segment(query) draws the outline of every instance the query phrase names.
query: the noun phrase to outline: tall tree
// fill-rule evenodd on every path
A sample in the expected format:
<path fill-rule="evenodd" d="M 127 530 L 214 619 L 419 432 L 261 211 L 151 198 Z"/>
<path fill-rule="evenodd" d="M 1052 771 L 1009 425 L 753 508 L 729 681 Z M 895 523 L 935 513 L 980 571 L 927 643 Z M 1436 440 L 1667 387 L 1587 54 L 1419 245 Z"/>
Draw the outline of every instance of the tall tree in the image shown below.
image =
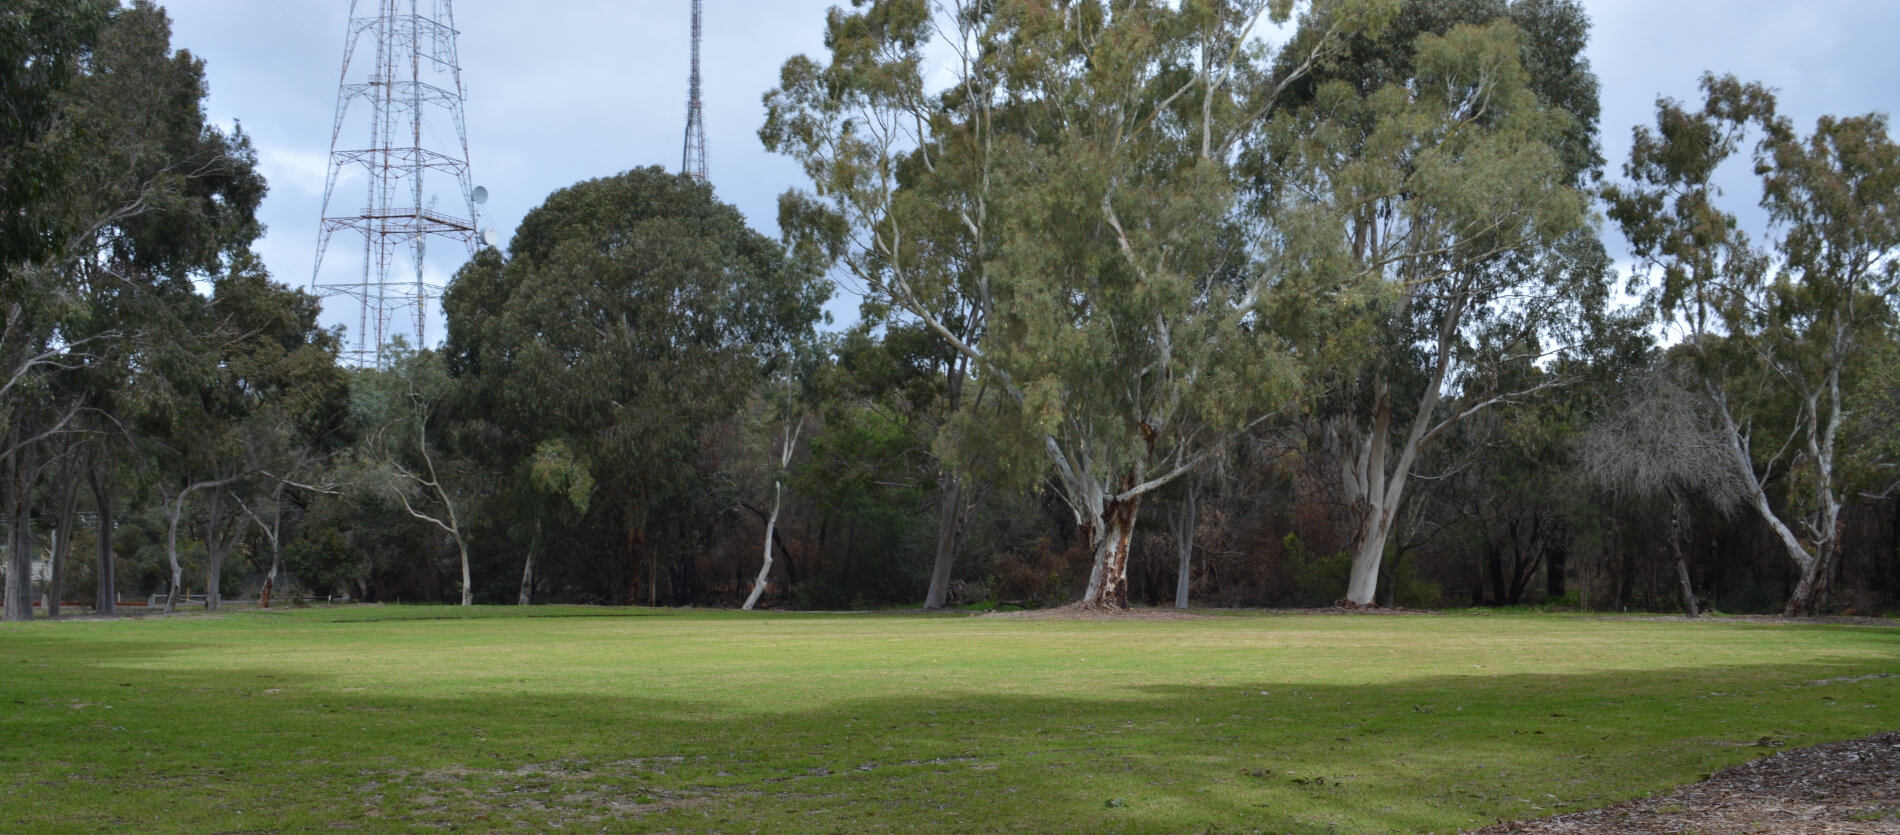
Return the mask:
<path fill-rule="evenodd" d="M 78 392 L 64 377 L 74 370 L 103 363 L 108 350 L 162 353 L 177 340 L 153 340 L 162 326 L 126 331 L 127 320 L 103 314 L 97 300 L 127 293 L 192 298 L 192 277 L 221 273 L 226 256 L 243 251 L 261 232 L 254 215 L 265 189 L 247 139 L 207 124 L 200 105 L 205 95 L 203 63 L 170 45 L 170 23 L 161 9 L 144 0 L 130 4 L 30 3 L 7 8 L 6 47 L 24 49 L 24 69 L 5 68 L 8 91 L 5 120 L 24 120 L 0 126 L 7 167 L 5 285 L 0 290 L 5 319 L 0 338 L 0 437 L 0 469 L 9 470 L 14 509 L 25 507 L 35 486 L 29 461 L 11 462 L 12 455 L 37 460 L 33 445 L 68 427 L 92 391 Z M 10 569 L 8 617 L 25 614 L 12 602 L 25 596 L 12 580 L 26 572 Z M 176 323 L 184 307 L 148 307 Z M 153 377 L 161 362 L 134 366 Z M 9 559 L 26 560 L 29 550 L 16 546 Z"/>
<path fill-rule="evenodd" d="M 474 589 L 468 539 L 472 473 L 465 460 L 454 459 L 442 440 L 446 421 L 445 403 L 453 396 L 454 381 L 448 375 L 440 355 L 433 351 L 413 351 L 400 340 L 388 349 L 387 367 L 360 372 L 351 390 L 351 408 L 371 486 L 395 497 L 409 516 L 439 530 L 455 546 L 460 568 L 459 605 L 474 605 Z"/>
<path fill-rule="evenodd" d="M 959 444 L 949 424 L 984 400 L 973 350 L 945 350 L 943 340 L 972 349 L 984 343 L 988 321 L 986 261 L 995 243 L 991 206 L 996 188 L 994 128 L 998 93 L 999 7 L 966 1 L 880 0 L 851 13 L 836 9 L 827 19 L 828 64 L 800 55 L 784 63 L 780 87 L 766 94 L 767 120 L 759 134 L 768 149 L 799 159 L 818 194 L 789 193 L 781 201 L 781 226 L 800 247 L 842 263 L 857 282 L 864 325 L 888 333 L 879 347 L 913 352 L 896 362 L 908 377 L 896 399 L 878 391 L 867 396 L 887 399 L 932 457 L 940 526 L 924 607 L 938 610 L 946 604 L 956 556 L 971 507 L 973 450 Z M 933 40 L 947 50 L 953 79 L 941 96 L 929 93 L 923 72 Z"/>
<path fill-rule="evenodd" d="M 1561 353 L 1585 339 L 1580 323 L 1594 322 L 1608 295 L 1609 261 L 1584 224 L 1583 176 L 1595 165 L 1596 84 L 1581 56 L 1588 21 L 1575 1 L 1539 0 L 1511 4 L 1473 1 L 1456 3 L 1408 2 L 1392 28 L 1352 41 L 1344 58 L 1321 70 L 1290 101 L 1282 131 L 1262 146 L 1261 165 L 1294 166 L 1294 176 L 1262 179 L 1264 210 L 1304 218 L 1295 225 L 1315 244 L 1307 256 L 1319 268 L 1364 274 L 1380 288 L 1360 316 L 1341 324 L 1326 350 L 1337 395 L 1332 401 L 1334 433 L 1343 440 L 1340 470 L 1354 525 L 1347 599 L 1362 606 L 1374 602 L 1382 564 L 1420 453 L 1459 421 L 1563 382 L 1544 376 L 1522 390 L 1500 385 L 1511 362 Z"/>
<path fill-rule="evenodd" d="M 829 290 L 815 263 L 750 230 L 737 210 L 715 199 L 708 185 L 648 167 L 560 189 L 522 221 L 506 260 L 489 250 L 461 270 L 444 300 L 450 330 L 444 358 L 458 382 L 457 408 L 467 421 L 468 445 L 496 472 L 516 472 L 543 442 L 559 441 L 587 468 L 599 496 L 586 513 L 595 530 L 616 532 L 621 601 L 658 600 L 657 509 L 691 490 L 700 436 L 712 422 L 737 413 L 782 355 L 781 347 L 809 335 Z"/>
<path fill-rule="evenodd" d="M 1855 362 L 1870 345 L 1891 338 L 1900 270 L 1900 148 L 1889 137 L 1885 116 L 1822 117 L 1805 137 L 1777 112 L 1773 93 L 1758 85 L 1710 75 L 1702 79 L 1704 102 L 1696 111 L 1670 99 L 1658 100 L 1656 127 L 1637 127 L 1626 173 L 1630 182 L 1606 190 L 1612 211 L 1654 281 L 1646 298 L 1693 358 L 1698 380 L 1746 489 L 1747 502 L 1770 529 L 1800 576 L 1785 609 L 1790 616 L 1812 614 L 1823 605 L 1841 540 L 1841 515 L 1846 478 L 1839 456 L 1839 438 L 1847 416 L 1844 399 Z M 1758 137 L 1753 156 L 1771 225 L 1762 244 L 1752 240 L 1734 215 L 1719 206 L 1715 172 L 1753 136 Z M 1777 509 L 1771 487 L 1785 481 L 1787 500 Z"/>
<path fill-rule="evenodd" d="M 1345 34 L 1380 23 L 1391 3 L 1338 1 L 1303 5 L 1301 46 L 1287 71 L 1274 73 L 1255 34 L 1261 23 L 1290 21 L 1295 4 L 1288 2 L 987 4 L 872 3 L 859 15 L 832 15 L 833 64 L 827 69 L 804 57 L 787 63 L 782 89 L 768 95 L 767 142 L 802 158 L 848 247 L 844 262 L 880 303 L 904 309 L 969 360 L 974 374 L 1003 390 L 1011 406 L 1001 419 L 966 426 L 952 438 L 998 437 L 1010 470 L 1039 474 L 1045 464 L 1096 553 L 1085 603 L 1125 607 L 1128 546 L 1142 497 L 1193 470 L 1222 439 L 1284 403 L 1296 387 L 1275 301 L 1317 295 L 1270 252 L 1279 232 L 1248 221 L 1241 209 L 1236 149 L 1260 132 L 1278 95 L 1336 49 Z M 920 57 L 932 32 L 943 32 L 958 57 L 953 82 L 939 93 L 925 88 Z M 926 257 L 969 234 L 967 270 L 947 271 Z M 959 333 L 962 311 L 982 324 L 976 340 Z M 965 305 L 945 310 L 946 294 Z"/>

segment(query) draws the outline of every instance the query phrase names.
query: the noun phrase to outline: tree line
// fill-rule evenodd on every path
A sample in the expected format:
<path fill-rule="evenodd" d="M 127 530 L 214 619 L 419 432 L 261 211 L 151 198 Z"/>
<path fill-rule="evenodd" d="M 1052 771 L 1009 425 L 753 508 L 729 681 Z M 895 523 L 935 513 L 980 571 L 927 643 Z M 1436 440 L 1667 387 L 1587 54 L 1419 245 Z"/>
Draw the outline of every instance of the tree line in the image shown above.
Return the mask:
<path fill-rule="evenodd" d="M 506 252 L 484 248 L 457 271 L 442 301 L 449 334 L 441 346 L 393 345 L 374 368 L 345 368 L 313 296 L 274 281 L 252 252 L 265 185 L 248 138 L 205 121 L 203 62 L 172 46 L 165 12 L 150 3 L 24 0 L 6 10 L 0 127 L 0 364 L 8 619 L 31 617 L 37 561 L 48 608 L 88 596 L 103 614 L 125 595 L 286 598 L 836 608 L 912 605 L 1548 605 L 1686 611 L 1879 611 L 1900 595 L 1900 334 L 1895 321 L 1900 163 L 1880 113 L 1795 125 L 1765 86 L 1709 74 L 1696 102 L 1663 99 L 1614 170 L 1600 150 L 1598 84 L 1583 55 L 1590 24 L 1577 0 L 869 0 L 825 17 L 826 54 L 792 57 L 764 101 L 763 144 L 799 163 L 810 183 L 780 198 L 778 240 L 758 234 L 706 184 L 648 167 L 574 184 L 526 216 Z M 856 323 L 835 327 L 822 307 L 839 290 L 859 299 Z M 1604 240 L 1626 239 L 1634 263 L 1619 267 Z"/>

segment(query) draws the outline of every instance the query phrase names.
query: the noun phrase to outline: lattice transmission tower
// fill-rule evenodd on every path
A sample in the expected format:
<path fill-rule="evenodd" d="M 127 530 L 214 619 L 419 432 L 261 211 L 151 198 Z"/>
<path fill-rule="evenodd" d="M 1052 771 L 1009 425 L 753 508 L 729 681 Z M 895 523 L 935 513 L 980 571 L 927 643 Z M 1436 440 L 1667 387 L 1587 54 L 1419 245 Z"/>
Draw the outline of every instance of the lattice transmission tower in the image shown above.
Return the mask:
<path fill-rule="evenodd" d="M 424 346 L 430 301 L 440 296 L 442 287 L 429 283 L 423 269 L 430 238 L 451 240 L 472 255 L 478 242 L 476 205 L 487 199 L 485 190 L 472 187 L 464 111 L 465 95 L 457 51 L 452 0 L 351 0 L 350 12 L 312 284 L 320 296 L 352 298 L 360 307 L 353 344 L 346 346 L 346 358 L 363 367 L 380 364 L 393 336 L 405 332 L 418 348 Z M 348 229 L 363 236 L 363 264 L 359 275 L 324 270 L 325 257 L 335 234 Z M 339 181 L 358 168 L 364 175 L 365 203 L 332 213 Z M 351 110 L 367 116 L 367 145 L 344 140 L 346 125 L 362 126 Z M 437 209 L 446 195 L 448 206 Z"/>
<path fill-rule="evenodd" d="M 701 80 L 702 0 L 691 0 L 691 64 L 687 110 L 687 119 L 682 166 L 682 173 L 703 182 L 709 179 L 706 149 L 706 141 L 701 99 Z"/>

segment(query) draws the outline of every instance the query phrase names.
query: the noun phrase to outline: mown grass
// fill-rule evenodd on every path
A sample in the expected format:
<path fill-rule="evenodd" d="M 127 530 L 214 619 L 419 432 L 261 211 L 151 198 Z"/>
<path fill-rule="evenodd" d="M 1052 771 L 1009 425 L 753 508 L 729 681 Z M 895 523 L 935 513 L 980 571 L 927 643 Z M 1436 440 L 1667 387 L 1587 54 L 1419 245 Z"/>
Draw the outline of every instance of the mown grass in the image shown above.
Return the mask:
<path fill-rule="evenodd" d="M 1683 783 L 1772 750 L 1900 728 L 1900 678 L 1870 676 L 1900 672 L 1900 631 L 1885 628 L 1659 623 L 1558 616 L 1392 617 L 1237 615 L 1190 621 L 1061 621 L 922 615 L 819 615 L 556 608 L 362 607 L 111 622 L 34 623 L 0 630 L 0 832 L 141 831 L 836 831 L 1434 832 L 1609 803 Z"/>

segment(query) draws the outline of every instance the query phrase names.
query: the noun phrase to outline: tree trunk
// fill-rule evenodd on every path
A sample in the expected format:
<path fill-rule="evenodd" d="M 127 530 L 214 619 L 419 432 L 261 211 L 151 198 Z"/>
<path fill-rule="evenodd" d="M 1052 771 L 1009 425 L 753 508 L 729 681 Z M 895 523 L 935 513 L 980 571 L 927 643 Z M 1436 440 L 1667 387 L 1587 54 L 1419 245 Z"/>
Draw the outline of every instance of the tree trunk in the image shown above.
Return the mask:
<path fill-rule="evenodd" d="M 643 564 L 644 539 L 641 529 L 642 523 L 636 515 L 629 514 L 625 542 L 626 557 L 625 566 L 625 597 L 626 605 L 633 606 L 639 605 L 639 579 Z"/>
<path fill-rule="evenodd" d="M 947 469 L 939 481 L 942 489 L 939 519 L 939 533 L 937 539 L 934 565 L 925 603 L 926 610 L 940 610 L 945 608 L 956 554 L 960 544 L 961 520 L 963 501 L 963 480 Z"/>
<path fill-rule="evenodd" d="M 1681 601 L 1685 614 L 1691 618 L 1696 618 L 1700 614 L 1689 568 L 1683 548 L 1685 503 L 1681 497 L 1672 493 L 1671 499 L 1669 544 L 1674 558 L 1676 572 L 1682 597 Z"/>
<path fill-rule="evenodd" d="M 5 621 L 29 621 L 33 617 L 31 504 L 33 473 L 35 468 L 33 444 L 26 444 L 7 460 L 5 494 L 7 520 L 9 529 L 5 599 Z M 28 429 L 15 431 L 24 434 L 33 430 Z"/>
<path fill-rule="evenodd" d="M 753 610 L 767 587 L 769 573 L 773 563 L 772 552 L 776 521 L 781 510 L 782 494 L 782 484 L 775 480 L 774 487 L 774 500 L 771 512 L 767 519 L 762 549 L 762 566 L 743 608 L 746 612 Z"/>
<path fill-rule="evenodd" d="M 1567 558 L 1569 554 L 1570 536 L 1568 524 L 1560 522 L 1545 545 L 1546 595 L 1547 599 L 1556 599 L 1564 597 L 1566 593 Z"/>
<path fill-rule="evenodd" d="M 165 614 L 173 614 L 176 610 L 182 584 L 182 567 L 178 559 L 177 544 L 178 528 L 184 502 L 195 486 L 185 488 L 176 498 L 169 510 L 169 516 L 167 554 L 170 571 L 170 580 L 165 607 Z"/>
<path fill-rule="evenodd" d="M 1801 568 L 1801 577 L 1784 611 L 1785 615 L 1791 617 L 1809 617 L 1820 613 L 1825 607 L 1834 563 L 1838 555 L 1839 537 L 1837 533 L 1832 543 L 1821 543 L 1820 555 Z"/>
<path fill-rule="evenodd" d="M 1103 535 L 1097 547 L 1096 569 L 1092 574 L 1091 584 L 1084 598 L 1084 605 L 1100 608 L 1125 610 L 1129 608 L 1127 573 L 1130 547 L 1140 501 L 1140 496 L 1124 500 L 1111 500 L 1103 510 Z"/>
<path fill-rule="evenodd" d="M 207 561 L 206 566 L 207 576 L 204 608 L 208 611 L 218 611 L 221 605 L 221 575 L 226 554 L 230 546 L 229 540 L 219 536 L 219 531 L 224 513 L 224 497 L 221 491 L 214 490 L 211 495 L 205 540 Z"/>
<path fill-rule="evenodd" d="M 461 595 L 460 606 L 472 606 L 472 584 L 469 558 L 465 543 L 459 532 L 452 532 L 451 535 L 455 540 L 460 558 L 461 574 Z"/>
<path fill-rule="evenodd" d="M 1349 493 L 1360 496 L 1355 509 L 1361 514 L 1359 526 L 1353 537 L 1353 555 L 1346 598 L 1353 603 L 1361 606 L 1374 604 L 1385 545 L 1395 519 L 1396 509 L 1388 506 L 1388 497 L 1392 492 L 1387 483 L 1386 458 L 1390 445 L 1392 407 L 1389 389 L 1381 376 L 1374 380 L 1375 416 L 1373 426 L 1354 460 L 1357 471 L 1349 479 Z"/>
<path fill-rule="evenodd" d="M 526 559 L 517 602 L 519 606 L 527 606 L 531 604 L 533 595 L 534 579 L 533 569 L 536 549 L 538 549 L 541 537 L 542 523 L 538 517 L 535 523 L 535 530 Z"/>
<path fill-rule="evenodd" d="M 62 514 L 65 518 L 65 522 L 51 532 L 49 543 L 50 557 L 49 575 L 47 589 L 46 617 L 51 618 L 61 617 L 61 601 L 64 594 L 64 574 L 71 536 L 71 510 L 66 508 Z"/>
<path fill-rule="evenodd" d="M 1170 520 L 1178 555 L 1178 561 L 1175 605 L 1176 609 L 1188 609 L 1189 605 L 1193 545 L 1196 531 L 1199 480 L 1188 480 L 1186 493 L 1181 504 L 1175 511 Z"/>
<path fill-rule="evenodd" d="M 1489 603 L 1494 606 L 1505 605 L 1508 599 L 1507 580 L 1504 570 L 1502 552 L 1502 548 L 1495 543 L 1487 541 L 1485 552 L 1485 566 L 1490 586 Z"/>
<path fill-rule="evenodd" d="M 114 486 L 109 477 L 95 468 L 90 477 L 98 516 L 97 539 L 97 583 L 95 595 L 94 611 L 96 615 L 116 616 L 116 563 L 114 549 L 115 526 L 114 515 L 115 503 Z"/>

